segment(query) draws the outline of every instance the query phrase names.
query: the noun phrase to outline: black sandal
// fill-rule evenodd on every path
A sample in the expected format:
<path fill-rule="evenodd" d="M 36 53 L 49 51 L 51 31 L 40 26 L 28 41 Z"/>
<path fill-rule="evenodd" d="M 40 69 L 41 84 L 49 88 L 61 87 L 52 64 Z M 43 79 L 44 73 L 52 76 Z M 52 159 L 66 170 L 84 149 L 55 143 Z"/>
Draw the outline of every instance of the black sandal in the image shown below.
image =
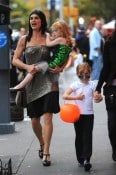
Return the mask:
<path fill-rule="evenodd" d="M 41 160 L 43 157 L 43 146 L 45 144 L 40 145 L 39 156 Z"/>
<path fill-rule="evenodd" d="M 51 161 L 46 159 L 48 158 L 47 157 L 51 155 L 49 154 L 43 154 L 44 157 L 45 155 L 45 159 L 43 161 L 43 166 L 50 166 L 51 165 Z"/>

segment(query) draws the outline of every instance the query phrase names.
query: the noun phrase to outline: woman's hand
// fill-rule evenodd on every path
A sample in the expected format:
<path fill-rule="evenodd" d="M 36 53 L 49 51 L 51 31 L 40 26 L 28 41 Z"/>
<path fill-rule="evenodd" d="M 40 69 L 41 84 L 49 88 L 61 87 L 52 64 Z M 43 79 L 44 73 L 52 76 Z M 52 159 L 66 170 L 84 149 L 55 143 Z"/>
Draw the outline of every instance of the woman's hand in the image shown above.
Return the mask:
<path fill-rule="evenodd" d="M 33 65 L 26 65 L 27 68 L 26 69 L 28 73 L 34 74 L 38 72 L 37 68 L 35 64 L 31 64 Z"/>
<path fill-rule="evenodd" d="M 58 65 L 55 65 L 55 68 L 53 69 L 49 67 L 49 71 L 53 73 L 56 73 L 63 72 L 63 70 L 65 67 L 67 63 L 66 61 L 60 68 Z"/>
<path fill-rule="evenodd" d="M 58 73 L 63 71 L 63 68 L 56 65 L 54 69 L 50 68 L 49 69 L 50 72 L 54 73 Z"/>

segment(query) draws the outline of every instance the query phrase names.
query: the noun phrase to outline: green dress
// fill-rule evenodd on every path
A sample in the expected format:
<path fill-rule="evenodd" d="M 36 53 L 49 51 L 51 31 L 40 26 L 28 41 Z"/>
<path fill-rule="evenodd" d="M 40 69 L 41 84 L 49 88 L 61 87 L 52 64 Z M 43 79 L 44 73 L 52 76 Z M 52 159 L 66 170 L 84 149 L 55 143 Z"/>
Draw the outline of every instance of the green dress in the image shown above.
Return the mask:
<path fill-rule="evenodd" d="M 69 57 L 69 53 L 71 52 L 71 47 L 64 45 L 56 45 L 58 46 L 54 47 L 53 51 L 52 60 L 48 63 L 50 64 L 48 64 L 50 68 L 55 68 L 56 65 L 60 67 L 61 66 L 67 61 Z"/>

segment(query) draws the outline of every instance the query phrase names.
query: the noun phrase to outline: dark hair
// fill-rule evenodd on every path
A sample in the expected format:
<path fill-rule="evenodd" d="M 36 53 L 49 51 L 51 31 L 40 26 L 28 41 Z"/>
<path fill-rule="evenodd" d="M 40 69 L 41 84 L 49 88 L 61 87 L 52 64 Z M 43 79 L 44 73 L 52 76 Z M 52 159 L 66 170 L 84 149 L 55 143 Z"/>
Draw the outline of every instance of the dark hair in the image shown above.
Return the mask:
<path fill-rule="evenodd" d="M 47 29 L 47 24 L 46 17 L 42 11 L 35 9 L 37 10 L 32 11 L 30 15 L 29 16 L 29 30 L 28 37 L 27 38 L 29 42 L 32 36 L 32 33 L 33 31 L 30 24 L 30 17 L 33 13 L 34 14 L 38 15 L 41 20 L 41 33 L 44 34 L 45 34 L 45 33 Z"/>

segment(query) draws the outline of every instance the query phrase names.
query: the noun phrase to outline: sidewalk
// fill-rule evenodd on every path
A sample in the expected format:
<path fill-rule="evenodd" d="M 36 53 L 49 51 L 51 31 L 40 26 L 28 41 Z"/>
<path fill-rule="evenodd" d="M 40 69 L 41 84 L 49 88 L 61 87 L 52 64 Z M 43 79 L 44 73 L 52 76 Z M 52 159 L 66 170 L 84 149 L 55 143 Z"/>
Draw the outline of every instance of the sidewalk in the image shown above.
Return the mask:
<path fill-rule="evenodd" d="M 43 167 L 42 163 L 38 156 L 38 152 L 39 146 L 38 142 L 35 136 L 32 131 L 31 124 L 30 120 L 28 118 L 25 113 L 25 117 L 24 121 L 18 122 L 15 123 L 15 132 L 12 134 L 0 135 L 0 157 L 3 161 L 4 159 L 8 160 L 11 156 L 12 162 L 13 174 L 20 175 L 84 175 L 89 173 L 85 172 L 83 168 L 78 166 L 76 159 L 75 153 L 74 140 L 75 135 L 74 134 L 73 124 L 65 123 L 60 119 L 59 115 L 54 115 L 53 121 L 54 123 L 54 129 L 50 154 L 51 152 L 52 163 L 50 167 Z M 94 104 L 95 110 L 95 117 L 93 137 L 93 155 L 91 161 L 92 165 L 92 169 L 89 174 L 100 175 L 116 175 L 116 163 L 112 161 L 111 154 L 112 154 L 107 131 L 107 117 L 105 109 L 104 101 L 98 104 Z M 61 96 L 63 92 L 63 89 L 61 89 Z M 62 103 L 61 97 L 60 102 Z"/>

